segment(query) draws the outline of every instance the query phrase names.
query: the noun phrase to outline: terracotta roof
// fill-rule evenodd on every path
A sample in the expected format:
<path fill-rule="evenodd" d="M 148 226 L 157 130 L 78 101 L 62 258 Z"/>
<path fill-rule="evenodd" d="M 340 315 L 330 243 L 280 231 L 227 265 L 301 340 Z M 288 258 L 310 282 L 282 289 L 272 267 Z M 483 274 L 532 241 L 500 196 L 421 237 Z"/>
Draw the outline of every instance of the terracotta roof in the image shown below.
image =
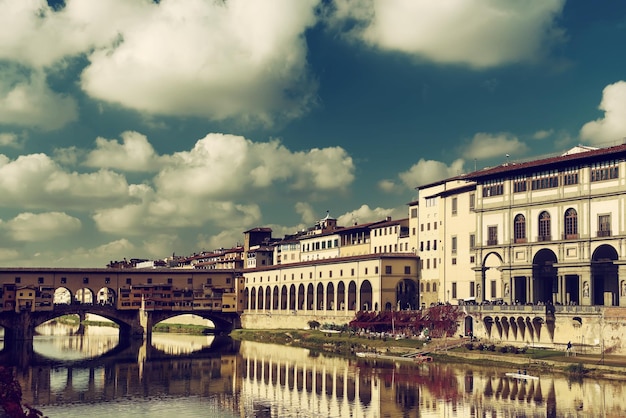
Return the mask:
<path fill-rule="evenodd" d="M 483 169 L 469 173 L 459 177 L 469 180 L 474 180 L 487 177 L 501 176 L 505 174 L 511 175 L 516 172 L 522 171 L 533 168 L 544 167 L 558 166 L 566 164 L 573 164 L 587 161 L 602 160 L 619 157 L 621 158 L 626 157 L 626 144 L 605 148 L 595 149 L 574 153 L 566 153 L 556 156 L 519 163 L 514 162 L 503 164 L 499 166 Z M 582 147 L 580 149 L 587 149 Z"/>

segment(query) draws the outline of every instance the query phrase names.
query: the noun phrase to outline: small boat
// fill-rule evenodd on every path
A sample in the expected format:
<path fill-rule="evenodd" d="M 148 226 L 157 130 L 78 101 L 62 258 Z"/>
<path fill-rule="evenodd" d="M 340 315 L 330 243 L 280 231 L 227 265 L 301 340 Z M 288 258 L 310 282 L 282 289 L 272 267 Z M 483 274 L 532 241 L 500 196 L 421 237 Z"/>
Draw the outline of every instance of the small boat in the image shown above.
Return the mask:
<path fill-rule="evenodd" d="M 523 373 L 515 372 L 509 372 L 504 374 L 508 377 L 509 377 L 522 380 L 539 380 L 539 376 L 534 376 Z"/>

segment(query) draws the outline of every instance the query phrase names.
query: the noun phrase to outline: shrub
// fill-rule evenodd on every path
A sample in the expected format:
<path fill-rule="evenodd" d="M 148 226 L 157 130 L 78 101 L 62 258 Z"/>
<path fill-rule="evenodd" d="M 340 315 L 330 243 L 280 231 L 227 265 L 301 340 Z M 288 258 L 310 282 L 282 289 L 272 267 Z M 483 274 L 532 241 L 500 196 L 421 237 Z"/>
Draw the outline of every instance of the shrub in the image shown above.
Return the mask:
<path fill-rule="evenodd" d="M 472 350 L 474 349 L 474 344 L 470 343 L 466 343 L 465 346 L 466 349 L 471 351 Z"/>

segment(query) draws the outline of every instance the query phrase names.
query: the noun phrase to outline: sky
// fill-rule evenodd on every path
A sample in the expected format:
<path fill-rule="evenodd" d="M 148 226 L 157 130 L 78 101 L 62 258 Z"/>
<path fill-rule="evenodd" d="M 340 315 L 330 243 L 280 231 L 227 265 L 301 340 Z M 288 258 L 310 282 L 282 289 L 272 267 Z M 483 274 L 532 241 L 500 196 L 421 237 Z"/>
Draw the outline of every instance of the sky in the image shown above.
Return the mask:
<path fill-rule="evenodd" d="M 416 200 L 419 186 L 507 161 L 522 161 L 563 152 L 578 144 L 601 147 L 623 143 L 626 136 L 626 2 L 574 0 L 99 0 L 0 0 L 0 267 L 104 267 L 112 260 L 136 258 L 155 259 L 241 245 L 245 229 L 270 226 L 276 238 L 311 226 L 328 213 L 342 225 L 408 217 L 407 203 Z"/>

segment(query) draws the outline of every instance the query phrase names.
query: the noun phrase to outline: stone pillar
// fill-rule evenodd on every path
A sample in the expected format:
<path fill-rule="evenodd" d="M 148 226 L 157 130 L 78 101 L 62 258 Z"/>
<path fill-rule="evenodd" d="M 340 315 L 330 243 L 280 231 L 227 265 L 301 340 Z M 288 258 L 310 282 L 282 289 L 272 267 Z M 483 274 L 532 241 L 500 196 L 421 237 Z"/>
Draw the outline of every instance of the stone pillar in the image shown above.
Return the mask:
<path fill-rule="evenodd" d="M 618 284 L 619 288 L 618 299 L 618 306 L 622 307 L 626 307 L 626 265 L 618 265 Z"/>

